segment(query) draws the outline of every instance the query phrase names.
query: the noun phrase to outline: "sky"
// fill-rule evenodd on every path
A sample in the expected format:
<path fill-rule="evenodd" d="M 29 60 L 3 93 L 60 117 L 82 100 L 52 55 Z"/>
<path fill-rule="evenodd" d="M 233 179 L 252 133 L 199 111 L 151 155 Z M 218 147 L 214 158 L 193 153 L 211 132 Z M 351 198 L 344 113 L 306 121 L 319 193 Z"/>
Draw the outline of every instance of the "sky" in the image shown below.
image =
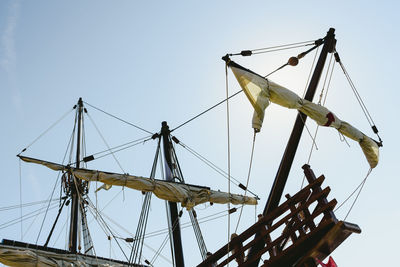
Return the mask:
<path fill-rule="evenodd" d="M 159 132 L 163 120 L 173 129 L 226 97 L 225 66 L 220 56 L 245 50 L 313 40 L 324 37 L 329 28 L 336 28 L 337 51 L 374 120 L 384 144 L 380 151 L 380 163 L 369 176 L 358 199 L 346 220 L 359 225 L 363 233 L 351 235 L 332 255 L 339 266 L 389 266 L 394 264 L 400 235 L 397 229 L 400 218 L 398 191 L 400 184 L 397 172 L 399 161 L 397 135 L 399 128 L 395 113 L 399 96 L 397 85 L 399 55 L 397 48 L 399 41 L 399 1 L 335 1 L 328 4 L 320 1 L 216 1 L 52 1 L 44 0 L 30 1 L 2 0 L 0 4 L 0 77 L 2 134 L 0 208 L 49 199 L 58 174 L 39 166 L 20 162 L 16 156 L 24 148 L 29 147 L 23 155 L 61 163 L 73 128 L 74 116 L 72 108 L 82 96 L 89 115 L 85 120 L 86 148 L 87 155 L 150 135 L 100 112 L 98 108 L 153 133 Z M 257 135 L 249 188 L 261 198 L 257 207 L 244 207 L 237 233 L 241 232 L 254 223 L 254 215 L 262 212 L 296 115 L 295 111 L 272 105 L 267 110 L 262 131 Z M 329 199 L 336 198 L 340 205 L 366 176 L 369 167 L 358 145 L 350 139 L 346 145 L 334 129 L 320 128 L 316 141 L 318 149 L 313 152 L 310 164 L 317 176 L 324 174 L 327 178 L 324 185 L 332 188 Z M 227 171 L 227 106 L 223 104 L 173 132 L 178 139 L 223 169 Z M 229 100 L 231 175 L 245 184 L 249 167 L 253 132 L 251 128 L 252 108 L 243 93 Z M 143 198 L 141 193 L 115 187 L 92 195 L 92 201 L 116 222 L 134 233 Z M 339 66 L 335 65 L 326 105 L 340 118 L 351 123 L 369 136 L 375 137 L 358 104 Z M 8 227 L 6 223 L 41 207 L 37 205 L 20 209 L 0 210 L 0 237 L 34 243 L 43 244 L 54 220 L 56 209 L 51 210 L 45 220 L 41 234 L 37 239 L 44 213 Z M 156 141 L 150 141 L 115 154 L 119 164 L 110 156 L 91 162 L 88 168 L 146 176 L 150 174 L 156 146 Z M 224 191 L 229 190 L 227 181 L 177 144 L 176 149 L 186 182 L 204 185 Z M 208 250 L 214 252 L 227 242 L 228 234 L 234 231 L 238 218 L 238 212 L 230 217 L 230 228 L 226 216 L 200 224 Z M 265 75 L 307 48 L 303 48 L 233 59 L 244 66 Z M 301 95 L 305 87 L 314 55 L 310 53 L 297 67 L 285 68 L 269 78 Z M 284 192 L 294 195 L 299 189 L 303 178 L 301 166 L 307 162 L 312 142 L 309 134 L 305 130 Z M 111 248 L 105 235 L 90 216 L 91 233 L 99 256 L 123 258 L 116 248 Z M 182 230 L 186 266 L 193 266 L 201 261 L 192 229 L 186 227 Z M 167 228 L 164 202 L 153 198 L 149 220 L 148 233 Z M 63 212 L 51 243 L 60 248 L 65 248 L 67 212 Z M 227 206 L 201 205 L 196 209 L 199 217 L 226 215 Z M 149 247 L 157 250 L 166 235 L 147 238 L 143 253 L 146 259 L 153 259 L 154 253 Z M 155 266 L 170 266 L 168 243 L 155 261 Z M 336 212 L 339 219 L 344 219 L 354 200 L 355 195 Z M 230 71 L 228 77 L 229 95 L 241 89 Z M 307 128 L 313 133 L 316 127 L 315 122 L 307 121 Z M 313 101 L 318 101 L 324 77 Z M 182 218 L 182 223 L 190 221 L 186 211 Z M 232 185 L 231 192 L 242 193 L 240 189 Z M 44 131 L 64 116 L 49 132 Z M 56 182 L 56 198 L 61 193 Z M 92 185 L 91 193 L 99 185 Z M 156 178 L 163 177 L 158 170 Z"/>

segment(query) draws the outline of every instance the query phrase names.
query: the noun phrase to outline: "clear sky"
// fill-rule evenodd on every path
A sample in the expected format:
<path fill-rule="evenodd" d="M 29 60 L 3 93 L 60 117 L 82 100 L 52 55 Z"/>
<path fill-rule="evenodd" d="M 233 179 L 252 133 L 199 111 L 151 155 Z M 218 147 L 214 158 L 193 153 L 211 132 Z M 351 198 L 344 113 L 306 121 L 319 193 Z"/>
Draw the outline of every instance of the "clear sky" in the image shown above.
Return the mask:
<path fill-rule="evenodd" d="M 337 49 L 351 77 L 375 121 L 384 143 L 379 164 L 369 177 L 360 196 L 346 221 L 359 224 L 363 232 L 359 235 L 353 235 L 332 254 L 339 266 L 390 266 L 395 264 L 400 235 L 397 229 L 400 218 L 398 191 L 400 183 L 398 177 L 398 120 L 395 109 L 400 94 L 397 86 L 399 55 L 398 51 L 400 22 L 398 1 L 294 1 L 182 1 L 20 1 L 2 0 L 0 4 L 0 76 L 2 137 L 0 207 L 15 205 L 25 203 L 47 199 L 58 175 L 41 167 L 19 162 L 14 156 L 75 105 L 80 96 L 88 103 L 156 133 L 165 119 L 172 128 L 225 98 L 225 71 L 221 55 L 242 50 L 313 40 L 324 37 L 330 27 L 336 28 Z M 245 208 L 238 232 L 242 231 L 254 222 L 254 214 L 262 211 L 296 115 L 295 111 L 272 106 L 267 109 L 263 131 L 258 134 L 249 188 L 261 197 L 258 208 Z M 369 167 L 358 145 L 350 140 L 350 148 L 341 140 L 334 129 L 320 129 L 316 142 L 319 148 L 312 156 L 310 164 L 317 175 L 326 174 L 326 185 L 332 188 L 330 199 L 336 198 L 341 204 L 365 176 Z M 174 132 L 180 140 L 222 168 L 227 169 L 226 106 L 221 106 Z M 250 159 L 252 132 L 251 125 L 252 107 L 241 93 L 230 102 L 232 175 L 245 183 Z M 339 67 L 336 65 L 326 105 L 339 117 L 351 123 L 369 136 L 374 136 Z M 134 234 L 143 195 L 138 192 L 114 188 L 96 195 L 101 208 L 116 195 L 118 197 L 103 211 Z M 67 117 L 30 147 L 24 154 L 61 163 L 72 129 L 74 116 L 71 112 Z M 227 191 L 227 181 L 179 146 L 177 152 L 186 182 L 200 184 Z M 147 134 L 110 118 L 87 105 L 88 112 L 111 147 L 143 137 Z M 152 141 L 116 155 L 126 173 L 149 176 L 155 145 Z M 302 95 L 313 56 L 309 54 L 299 66 L 274 74 L 271 79 Z M 296 50 L 237 59 L 241 64 L 262 74 L 266 74 L 306 48 Z M 302 177 L 301 166 L 306 162 L 311 144 L 310 136 L 305 132 L 284 193 L 294 194 L 300 188 Z M 214 252 L 227 241 L 227 217 L 201 224 L 208 250 Z M 0 238 L 21 240 L 21 224 L 4 228 L 4 223 L 20 216 L 20 209 L 0 212 Z M 200 262 L 193 232 L 188 228 L 183 230 L 186 262 L 189 267 Z M 166 228 L 164 203 L 154 198 L 148 232 Z M 87 155 L 106 149 L 91 120 L 87 117 Z M 35 243 L 43 215 L 23 221 L 22 230 L 25 242 Z M 93 234 L 98 254 L 108 257 L 110 253 L 109 242 L 93 220 Z M 110 156 L 94 162 L 88 168 L 123 172 Z M 215 214 L 228 208 L 204 205 L 197 209 L 199 217 Z M 43 244 L 55 216 L 54 209 L 45 222 L 38 244 Z M 66 214 L 56 231 L 61 236 L 54 245 L 64 248 Z M 146 239 L 146 244 L 157 250 L 165 235 Z M 231 93 L 240 90 L 236 81 L 229 72 L 229 89 Z M 338 217 L 344 219 L 354 197 L 337 212 Z M 150 260 L 155 253 L 145 246 L 144 256 Z M 168 266 L 169 262 L 159 257 L 155 266 Z M 231 217 L 231 232 L 236 228 L 237 214 Z M 315 123 L 307 121 L 310 131 L 314 131 Z M 168 244 L 161 253 L 169 257 Z M 116 248 L 111 254 L 122 258 Z M 232 186 L 232 192 L 241 193 L 240 189 Z M 28 207 L 21 211 L 26 214 L 33 210 Z M 186 223 L 189 219 L 186 212 L 182 220 Z"/>

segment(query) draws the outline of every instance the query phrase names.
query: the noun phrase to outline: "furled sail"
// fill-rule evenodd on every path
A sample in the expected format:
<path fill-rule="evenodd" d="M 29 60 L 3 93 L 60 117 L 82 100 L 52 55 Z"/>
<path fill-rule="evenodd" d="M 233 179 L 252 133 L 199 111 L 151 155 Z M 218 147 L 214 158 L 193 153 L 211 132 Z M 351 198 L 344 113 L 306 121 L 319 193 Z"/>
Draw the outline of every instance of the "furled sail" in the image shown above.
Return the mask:
<path fill-rule="evenodd" d="M 17 267 L 50 267 L 73 266 L 89 267 L 93 266 L 108 267 L 120 267 L 127 266 L 129 265 L 93 256 L 89 256 L 81 254 L 71 254 L 65 251 L 61 253 L 57 253 L 50 251 L 44 251 L 44 250 L 21 247 L 9 246 L 0 244 L 0 263 L 8 266 Z"/>
<path fill-rule="evenodd" d="M 99 181 L 109 185 L 116 185 L 123 186 L 145 192 L 153 192 L 158 198 L 173 202 L 180 202 L 182 206 L 187 208 L 189 210 L 195 206 L 202 203 L 209 202 L 221 204 L 231 203 L 237 205 L 241 204 L 252 205 L 256 205 L 257 201 L 254 197 L 244 196 L 236 194 L 231 194 L 224 192 L 211 190 L 207 187 L 198 186 L 161 180 L 153 179 L 125 174 L 121 174 L 105 172 L 94 170 L 82 169 L 78 169 L 46 161 L 22 156 L 18 156 L 24 161 L 43 165 L 51 169 L 59 171 L 69 171 L 77 178 L 88 181 Z"/>
<path fill-rule="evenodd" d="M 264 113 L 270 102 L 277 104 L 290 109 L 296 109 L 309 117 L 315 121 L 321 126 L 328 126 L 336 128 L 339 132 L 351 139 L 358 141 L 364 153 L 371 168 L 375 168 L 379 160 L 379 150 L 376 142 L 348 123 L 339 119 L 338 117 L 326 108 L 322 106 L 303 99 L 293 92 L 247 69 L 232 61 L 229 61 L 228 64 L 253 107 L 255 111 L 254 110 L 252 125 L 256 131 L 260 131 L 264 117 Z"/>

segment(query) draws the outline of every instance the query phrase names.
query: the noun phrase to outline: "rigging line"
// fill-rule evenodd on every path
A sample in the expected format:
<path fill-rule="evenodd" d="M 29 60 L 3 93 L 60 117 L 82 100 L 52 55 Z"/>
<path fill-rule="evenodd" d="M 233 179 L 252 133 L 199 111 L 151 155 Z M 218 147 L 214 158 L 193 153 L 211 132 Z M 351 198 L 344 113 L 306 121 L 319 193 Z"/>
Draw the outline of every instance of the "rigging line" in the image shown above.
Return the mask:
<path fill-rule="evenodd" d="M 310 81 L 312 73 L 313 73 L 313 71 L 316 60 L 319 50 L 319 46 L 318 46 L 315 53 L 314 57 L 309 73 L 305 87 L 303 93 L 302 98 L 304 98 Z"/>
<path fill-rule="evenodd" d="M 119 166 L 122 172 L 125 173 L 125 172 L 122 166 L 111 149 L 104 137 L 97 126 L 92 118 L 88 112 L 87 115 L 92 123 L 105 144 L 112 155 L 114 159 Z"/>
<path fill-rule="evenodd" d="M 39 215 L 38 213 L 33 220 L 31 222 L 29 226 L 25 231 L 25 232 L 23 236 L 24 237 L 28 234 L 31 228 Z"/>
<path fill-rule="evenodd" d="M 146 137 L 136 140 L 136 143 L 130 145 L 116 150 L 113 150 L 117 147 L 112 148 L 99 152 L 92 154 L 92 156 L 110 151 L 111 152 L 97 157 L 93 159 L 89 159 L 88 161 L 94 160 L 95 159 L 99 159 L 116 153 L 127 149 L 138 145 L 140 144 L 144 144 L 146 142 L 151 140 L 153 138 L 146 136 L 148 137 Z M 79 162 L 85 162 L 85 160 L 83 159 Z M 120 145 L 119 147 L 122 146 L 124 145 Z M 91 156 L 87 157 L 88 158 Z M 133 140 L 132 142 L 134 142 Z M 123 144 L 125 145 L 127 144 Z"/>
<path fill-rule="evenodd" d="M 284 47 L 288 46 L 292 46 L 296 45 L 305 44 L 309 43 L 310 45 L 314 43 L 316 41 L 314 40 L 309 40 L 311 41 L 306 41 L 293 43 L 284 45 L 273 46 L 271 47 L 261 48 L 249 50 L 252 51 L 258 51 L 272 49 Z"/>
<path fill-rule="evenodd" d="M 333 53 L 331 53 L 331 56 L 328 64 L 328 68 L 326 72 L 323 85 L 321 90 L 320 97 L 318 103 L 319 104 L 321 105 L 322 98 L 325 90 L 328 77 L 329 75 L 330 77 L 331 78 L 332 74 L 332 72 L 330 72 L 331 66 L 332 65 Z M 331 79 L 328 80 L 330 85 L 330 81 Z M 333 68 L 332 66 L 332 70 L 333 72 Z M 325 99 L 326 101 L 326 96 Z"/>
<path fill-rule="evenodd" d="M 15 209 L 22 207 L 24 208 L 27 207 L 36 205 L 45 203 L 50 200 L 41 200 L 43 201 L 38 201 L 26 203 L 15 205 L 0 207 L 0 211 L 5 211 Z M 60 200 L 60 198 L 54 198 L 49 201 L 55 202 Z"/>
<path fill-rule="evenodd" d="M 357 194 L 355 199 L 352 204 L 344 219 L 345 220 L 346 220 L 351 211 L 355 204 L 358 199 L 359 196 L 365 184 L 366 180 L 371 172 L 372 172 L 372 168 L 370 168 L 366 177 L 362 183 L 361 187 Z"/>
<path fill-rule="evenodd" d="M 183 126 L 197 118 L 211 110 L 220 105 L 242 92 L 242 90 L 241 90 L 221 101 L 209 108 L 195 116 L 181 124 L 171 130 L 170 132 L 172 132 Z"/>
<path fill-rule="evenodd" d="M 63 157 L 62 163 L 64 166 L 64 164 L 67 154 L 69 146 L 71 145 L 70 154 L 70 159 L 71 161 L 72 151 L 72 146 L 74 139 L 74 135 L 76 127 L 77 121 L 78 110 L 76 110 L 75 115 L 75 120 L 73 129 L 71 137 L 67 145 L 67 147 Z M 49 198 L 49 203 L 47 207 L 48 210 L 50 203 L 50 201 L 53 197 L 55 190 L 56 186 L 58 183 L 60 176 L 61 172 L 58 172 L 58 174 L 54 185 L 53 190 Z M 47 216 L 47 210 L 42 221 L 41 227 L 36 240 L 36 245 L 37 243 L 42 230 L 45 220 Z"/>
<path fill-rule="evenodd" d="M 344 71 L 345 76 L 347 79 L 351 88 L 352 88 L 354 95 L 355 93 L 356 98 L 360 105 L 370 125 L 371 126 L 375 124 L 363 101 L 356 88 L 346 69 L 340 59 L 339 64 L 341 66 L 343 73 Z"/>
<path fill-rule="evenodd" d="M 319 40 L 315 40 L 313 41 L 301 42 L 285 45 L 281 45 L 264 48 L 255 49 L 249 50 L 242 50 L 241 52 L 228 54 L 230 56 L 236 56 L 240 55 L 245 56 L 250 56 L 252 55 L 265 53 L 278 51 L 282 50 L 293 49 L 295 48 L 307 46 L 315 44 Z"/>
<path fill-rule="evenodd" d="M 172 265 L 172 261 L 163 255 L 161 254 L 159 254 L 159 256 Z M 145 246 L 153 252 L 156 253 L 154 252 L 158 252 L 150 246 L 144 243 L 144 247 Z M 126 245 L 127 245 L 131 248 L 132 246 L 130 244 L 126 243 Z M 143 256 L 142 259 L 145 259 Z"/>
<path fill-rule="evenodd" d="M 104 220 L 100 214 L 99 214 L 98 218 L 103 221 L 104 225 L 112 236 L 123 254 L 126 260 L 129 261 L 128 257 L 127 256 L 121 246 L 117 240 L 117 239 L 115 235 L 112 231 L 110 227 L 108 225 Z M 87 200 L 89 204 L 93 207 L 94 207 L 94 205 L 90 198 L 87 195 Z M 75 182 L 75 178 L 74 176 L 74 180 Z M 96 210 L 95 210 L 96 212 L 98 211 Z"/>
<path fill-rule="evenodd" d="M 207 165 L 212 169 L 225 178 L 228 179 L 228 174 L 224 170 L 213 163 L 205 157 L 200 154 L 197 152 L 192 148 L 180 141 L 179 140 L 179 144 L 189 152 Z M 245 189 L 242 187 L 244 187 L 239 180 L 232 176 L 231 177 L 231 183 L 237 186 L 242 189 Z M 248 189 L 246 190 L 254 196 L 254 197 L 258 198 L 258 196 L 250 190 Z M 236 182 L 232 182 L 233 179 Z"/>
<path fill-rule="evenodd" d="M 55 246 L 63 231 L 66 226 L 66 225 L 68 221 L 68 220 L 69 219 L 65 220 L 63 225 L 58 235 L 57 236 L 57 237 L 53 243 L 53 247 Z M 67 213 L 68 215 L 68 212 Z"/>
<path fill-rule="evenodd" d="M 189 211 L 189 214 L 191 222 L 193 228 L 200 252 L 201 256 L 204 261 L 207 257 L 207 250 L 205 242 L 203 238 L 199 224 L 197 220 L 197 215 L 194 209 L 194 208 Z"/>
<path fill-rule="evenodd" d="M 170 240 L 170 234 L 167 234 L 163 241 L 163 242 L 159 248 L 156 253 L 151 260 L 151 264 L 153 264 L 158 257 L 161 253 L 161 252 L 165 246 L 168 240 L 169 238 Z M 177 217 L 174 222 L 171 228 L 170 232 L 174 231 L 179 222 L 179 217 Z"/>
<path fill-rule="evenodd" d="M 95 219 L 99 226 L 102 230 L 103 232 L 107 237 L 111 235 L 108 231 L 104 225 L 104 222 L 99 219 L 100 216 L 99 211 L 90 205 L 89 206 L 89 211 L 92 215 L 94 219 Z"/>
<path fill-rule="evenodd" d="M 153 133 L 145 129 L 134 124 L 120 118 L 105 111 L 90 104 L 84 101 L 83 101 L 84 103 L 93 108 L 101 112 L 123 122 L 138 129 L 143 131 L 149 134 L 153 134 Z"/>
<path fill-rule="evenodd" d="M 225 210 L 221 212 L 220 212 L 210 215 L 198 219 L 198 223 L 201 224 L 218 219 L 224 217 L 228 216 L 228 213 L 226 213 L 229 210 Z M 161 235 L 168 233 L 169 229 L 170 228 L 165 228 L 155 231 L 154 231 L 145 235 L 145 238 L 149 238 Z M 184 229 L 188 228 L 192 226 L 190 221 L 182 224 L 181 225 L 181 229 Z M 129 231 L 123 228 L 119 225 L 114 222 L 116 225 L 120 227 L 132 236 L 134 235 L 130 233 L 129 232 Z M 111 220 L 110 218 L 103 214 L 103 216 L 107 217 L 110 221 Z M 242 209 L 242 207 L 240 207 L 237 209 Z M 222 213 L 224 213 L 225 214 L 220 215 L 218 215 Z"/>
<path fill-rule="evenodd" d="M 247 179 L 246 184 L 245 197 L 247 194 L 247 190 L 250 178 L 251 171 L 252 167 L 254 152 L 256 137 L 256 131 L 254 131 L 252 146 L 250 160 L 249 166 Z M 237 233 L 238 228 L 241 218 L 243 210 L 244 203 L 243 205 L 242 203 L 242 208 L 240 211 L 238 221 L 235 229 L 235 233 Z"/>
<path fill-rule="evenodd" d="M 326 91 L 322 105 L 324 107 L 327 99 L 328 92 L 330 87 L 331 80 L 332 78 L 335 65 L 335 61 L 332 62 L 333 55 L 332 54 L 329 62 L 328 67 L 328 69 L 325 78 L 323 87 L 321 91 L 319 102 L 317 103 L 321 105 L 322 97 L 323 99 L 323 94 L 328 75 L 328 72 L 329 74 L 329 78 L 328 83 L 326 87 Z M 311 146 L 311 147 L 307 161 L 307 164 L 309 164 L 311 159 L 312 154 L 314 150 L 314 142 Z M 320 125 L 317 124 L 317 126 L 315 130 L 313 140 L 316 140 L 318 132 Z M 301 189 L 303 188 L 305 180 L 305 175 L 303 175 L 303 177 L 301 185 Z M 332 63 L 332 67 L 330 73 L 329 72 L 329 70 Z"/>
<path fill-rule="evenodd" d="M 123 149 L 126 149 L 141 143 L 143 142 L 147 142 L 147 141 L 151 140 L 151 136 L 147 136 L 140 138 L 117 146 L 111 148 L 112 151 L 117 152 L 121 151 Z M 110 150 L 105 150 L 91 154 L 94 156 L 100 154 L 104 153 Z M 122 149 L 116 150 L 116 149 L 121 148 L 122 146 Z M 107 155 L 109 155 L 108 153 Z"/>
<path fill-rule="evenodd" d="M 284 50 L 295 49 L 293 48 L 298 48 L 311 45 L 314 43 L 310 43 L 312 44 L 300 45 L 284 48 L 279 48 L 271 50 L 256 52 L 252 53 L 252 55 L 261 54 L 272 52 L 280 51 Z M 234 56 L 233 54 L 232 56 Z"/>
<path fill-rule="evenodd" d="M 73 108 L 69 110 L 59 119 L 43 132 L 27 146 L 21 151 L 18 155 L 24 152 L 30 147 L 38 140 L 43 136 L 50 130 L 54 127 L 68 115 L 74 108 Z"/>
<path fill-rule="evenodd" d="M 367 174 L 366 176 L 361 182 L 353 191 L 337 208 L 333 211 L 335 212 L 341 208 L 355 193 L 359 188 L 363 186 L 371 172 L 372 172 L 372 169 L 370 169 Z M 355 202 L 355 200 L 352 205 L 353 206 Z M 359 191 L 358 195 L 360 193 Z"/>
<path fill-rule="evenodd" d="M 230 144 L 230 117 L 229 106 L 229 102 L 227 99 L 226 104 L 226 110 L 227 130 L 227 153 L 228 183 L 228 195 L 230 196 L 231 192 L 230 191 L 231 178 L 230 180 L 231 165 Z M 228 74 L 228 65 L 226 62 L 225 67 L 225 72 L 226 92 L 226 96 L 228 100 L 229 93 Z M 227 241 L 228 245 L 227 250 L 227 256 L 229 259 L 230 250 L 229 246 L 230 236 L 230 213 L 228 213 L 228 230 Z M 230 210 L 230 202 L 228 202 L 227 207 L 228 205 L 228 210 Z M 229 261 L 228 263 L 228 267 L 229 267 Z"/>
<path fill-rule="evenodd" d="M 20 210 L 20 215 L 21 223 L 20 227 L 21 235 L 21 240 L 23 240 L 23 232 L 22 215 L 22 177 L 21 164 L 21 160 L 19 157 L 19 188 L 20 192 L 19 196 L 20 206 L 19 204 Z"/>
<path fill-rule="evenodd" d="M 137 232 L 135 236 L 135 242 L 132 247 L 132 251 L 131 253 L 130 260 L 131 260 L 133 255 L 132 254 L 134 251 L 135 253 L 135 257 L 134 261 L 136 264 L 136 261 L 141 259 L 142 257 L 143 246 L 144 242 L 144 238 L 146 231 L 149 212 L 152 194 L 151 192 L 146 192 L 145 197 L 145 199 L 143 203 L 142 211 L 140 216 L 139 225 Z M 161 142 L 161 138 L 158 139 L 158 144 L 156 150 L 150 175 L 150 179 L 154 179 L 156 173 L 158 160 L 160 155 Z M 140 238 L 140 240 L 137 239 Z"/>
<path fill-rule="evenodd" d="M 47 207 L 42 207 L 38 209 L 29 213 L 24 214 L 22 218 L 22 220 L 25 220 L 32 218 L 36 216 L 37 216 L 45 211 Z M 4 223 L 0 224 L 0 230 L 14 225 L 20 223 L 20 221 L 21 219 L 18 217 Z M 51 210 L 58 207 L 58 204 L 55 204 L 48 209 Z"/>
<path fill-rule="evenodd" d="M 51 195 L 50 195 L 47 207 L 47 210 L 46 210 L 44 218 L 43 218 L 41 226 L 37 237 L 36 242 L 35 244 L 37 245 L 39 237 L 40 237 L 41 232 L 43 228 L 44 223 L 46 219 L 49 207 L 51 202 L 50 200 L 52 199 L 57 185 L 60 177 L 60 173 L 62 172 L 58 172 L 58 174 L 52 191 Z"/>
<path fill-rule="evenodd" d="M 318 150 L 318 147 L 315 140 L 308 127 L 303 118 L 303 116 L 299 116 L 301 119 L 310 137 L 312 141 L 312 144 L 315 145 L 316 150 Z M 300 111 L 298 112 L 305 115 L 306 114 L 302 113 Z"/>
<path fill-rule="evenodd" d="M 289 65 L 294 66 L 296 66 L 301 58 L 305 57 L 305 56 L 313 50 L 318 49 L 320 45 L 322 42 L 318 44 L 316 44 L 311 48 L 306 51 L 301 53 L 295 57 L 291 57 L 287 62 L 273 71 L 262 77 L 266 79 L 267 77 L 276 72 L 279 70 L 280 70 Z M 291 59 L 295 59 L 295 62 L 292 62 Z"/>
<path fill-rule="evenodd" d="M 379 139 L 379 144 L 377 141 L 378 146 L 382 147 L 382 140 L 379 134 L 379 132 L 365 104 L 360 95 L 348 73 L 337 52 L 336 50 L 335 52 L 335 56 L 337 63 L 338 61 L 350 85 L 363 112 L 365 116 L 373 131 L 377 136 Z"/>

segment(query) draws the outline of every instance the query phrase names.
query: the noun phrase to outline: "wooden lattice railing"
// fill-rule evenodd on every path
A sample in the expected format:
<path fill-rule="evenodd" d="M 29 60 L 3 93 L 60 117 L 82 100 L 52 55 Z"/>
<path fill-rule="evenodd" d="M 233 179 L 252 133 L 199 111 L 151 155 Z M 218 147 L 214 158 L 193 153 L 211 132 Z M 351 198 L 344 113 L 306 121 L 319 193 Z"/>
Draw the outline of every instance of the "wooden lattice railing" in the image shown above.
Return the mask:
<path fill-rule="evenodd" d="M 259 216 L 259 221 L 239 235 L 234 234 L 230 242 L 210 256 L 197 266 L 226 266 L 228 262 L 235 261 L 241 266 L 247 266 L 254 265 L 262 255 L 264 261 L 262 266 L 316 266 L 313 256 L 322 260 L 325 257 L 343 241 L 352 232 L 360 232 L 358 226 L 343 222 L 338 222 L 333 212 L 334 207 L 338 202 L 334 199 L 328 202 L 327 197 L 330 191 L 329 187 L 322 189 L 321 186 L 325 178 L 323 175 L 316 179 L 314 174 L 307 164 L 303 168 L 309 184 L 293 196 L 286 195 L 287 200 L 269 214 L 265 216 Z M 245 252 L 255 244 L 263 242 L 263 249 L 250 258 L 245 256 Z M 340 231 L 335 231 L 336 234 L 323 244 L 324 236 L 336 226 L 334 225 L 340 225 Z M 326 250 L 317 251 L 319 253 L 309 254 L 322 247 Z M 329 246 L 326 248 L 326 242 Z"/>

